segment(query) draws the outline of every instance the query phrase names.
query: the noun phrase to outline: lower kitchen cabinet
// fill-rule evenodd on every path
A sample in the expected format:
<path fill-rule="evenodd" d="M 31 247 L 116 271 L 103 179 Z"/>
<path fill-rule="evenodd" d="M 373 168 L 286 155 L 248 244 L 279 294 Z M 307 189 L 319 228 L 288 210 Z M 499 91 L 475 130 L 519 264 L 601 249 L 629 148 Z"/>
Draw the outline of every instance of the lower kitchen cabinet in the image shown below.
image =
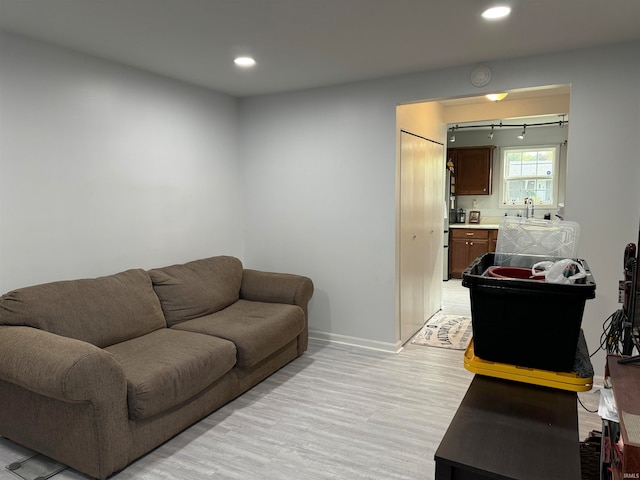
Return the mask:
<path fill-rule="evenodd" d="M 475 229 L 453 228 L 450 231 L 449 254 L 449 271 L 452 278 L 461 278 L 463 272 L 476 258 L 485 253 L 495 251 L 495 247 L 497 236 L 497 230 L 489 229 Z"/>
<path fill-rule="evenodd" d="M 496 250 L 498 234 L 498 230 L 496 229 L 491 229 L 493 230 L 489 230 L 489 248 L 488 252 L 495 252 Z"/>

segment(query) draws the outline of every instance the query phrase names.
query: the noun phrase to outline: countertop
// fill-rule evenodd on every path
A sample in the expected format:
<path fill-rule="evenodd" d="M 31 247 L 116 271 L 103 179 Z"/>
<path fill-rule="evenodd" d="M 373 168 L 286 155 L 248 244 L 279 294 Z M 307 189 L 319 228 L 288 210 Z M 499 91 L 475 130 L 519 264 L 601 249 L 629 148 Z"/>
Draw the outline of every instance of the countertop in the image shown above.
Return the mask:
<path fill-rule="evenodd" d="M 448 229 L 482 229 L 495 230 L 499 229 L 499 224 L 472 224 L 466 223 L 464 224 L 450 224 Z"/>

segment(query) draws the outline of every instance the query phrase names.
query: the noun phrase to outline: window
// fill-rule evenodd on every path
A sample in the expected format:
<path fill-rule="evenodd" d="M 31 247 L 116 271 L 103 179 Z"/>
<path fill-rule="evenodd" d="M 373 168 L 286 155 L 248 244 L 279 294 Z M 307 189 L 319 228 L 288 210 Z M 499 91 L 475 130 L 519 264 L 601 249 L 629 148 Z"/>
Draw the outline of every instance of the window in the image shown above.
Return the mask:
<path fill-rule="evenodd" d="M 502 202 L 505 207 L 514 206 L 522 207 L 526 198 L 532 198 L 535 206 L 542 206 L 555 209 L 557 200 L 558 146 L 530 146 L 528 147 L 503 147 L 502 192 Z"/>

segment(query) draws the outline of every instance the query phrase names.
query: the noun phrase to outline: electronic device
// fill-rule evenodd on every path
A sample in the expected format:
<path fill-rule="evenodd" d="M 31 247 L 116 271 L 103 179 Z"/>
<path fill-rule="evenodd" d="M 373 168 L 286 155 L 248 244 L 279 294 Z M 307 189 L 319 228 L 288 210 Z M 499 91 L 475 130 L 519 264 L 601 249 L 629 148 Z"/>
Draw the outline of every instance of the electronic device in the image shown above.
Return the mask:
<path fill-rule="evenodd" d="M 638 298 L 640 294 L 640 279 L 638 273 L 638 259 L 637 244 L 629 243 L 625 249 L 623 259 L 625 276 L 624 283 L 624 293 L 623 310 L 625 314 L 625 323 L 623 331 L 622 346 L 622 354 L 630 357 L 619 360 L 619 363 L 627 363 L 640 362 L 640 299 Z M 639 354 L 633 356 L 634 346 Z M 640 243 L 640 227 L 638 243 Z"/>

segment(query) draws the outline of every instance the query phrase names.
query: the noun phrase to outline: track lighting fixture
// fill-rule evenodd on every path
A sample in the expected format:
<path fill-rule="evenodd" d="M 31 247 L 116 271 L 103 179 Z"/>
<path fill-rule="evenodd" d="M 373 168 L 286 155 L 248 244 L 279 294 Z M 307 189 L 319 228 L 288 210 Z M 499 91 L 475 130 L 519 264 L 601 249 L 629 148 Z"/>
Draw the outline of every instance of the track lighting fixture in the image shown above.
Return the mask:
<path fill-rule="evenodd" d="M 523 129 L 517 138 L 521 140 L 525 138 L 527 127 L 550 126 L 554 125 L 559 126 L 562 128 L 570 122 L 564 119 L 565 115 L 562 115 L 563 119 L 559 121 L 524 124 L 506 124 L 501 121 L 497 124 L 481 124 L 463 125 L 461 126 L 457 124 L 449 128 L 450 135 L 449 138 L 449 142 L 455 142 L 455 131 L 461 129 L 485 129 L 490 127 L 490 131 L 487 135 L 489 139 L 493 139 L 495 128 L 504 128 L 502 127 L 511 128 L 522 127 Z"/>
<path fill-rule="evenodd" d="M 523 140 L 525 138 L 526 130 L 526 124 L 524 124 L 522 133 L 517 137 L 518 139 Z"/>

